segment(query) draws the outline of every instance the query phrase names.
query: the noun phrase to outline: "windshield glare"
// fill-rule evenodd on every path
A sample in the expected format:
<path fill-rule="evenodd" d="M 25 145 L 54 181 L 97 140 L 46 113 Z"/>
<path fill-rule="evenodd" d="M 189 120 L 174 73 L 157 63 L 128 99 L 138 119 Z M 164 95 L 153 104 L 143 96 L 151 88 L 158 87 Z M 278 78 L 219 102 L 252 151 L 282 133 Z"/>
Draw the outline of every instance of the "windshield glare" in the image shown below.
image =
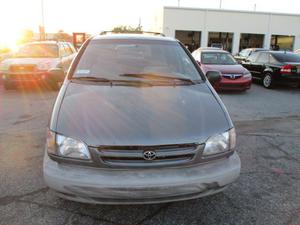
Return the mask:
<path fill-rule="evenodd" d="M 74 78 L 79 77 L 91 77 L 104 78 L 112 80 L 116 79 L 118 80 L 123 79 L 127 80 L 146 79 L 144 78 L 121 76 L 127 74 L 152 74 L 165 75 L 196 80 L 201 79 L 200 75 L 189 57 L 180 45 L 179 43 L 169 41 L 147 40 L 125 40 L 120 39 L 116 40 L 92 40 L 87 47 L 78 64 L 73 75 Z"/>
<path fill-rule="evenodd" d="M 201 63 L 204 64 L 224 65 L 233 65 L 237 64 L 237 63 L 233 57 L 228 53 L 216 52 L 203 52 L 201 55 Z"/>
<path fill-rule="evenodd" d="M 58 52 L 58 47 L 54 44 L 28 44 L 20 47 L 16 53 L 14 55 L 15 57 L 40 58 L 57 58 L 59 57 Z"/>

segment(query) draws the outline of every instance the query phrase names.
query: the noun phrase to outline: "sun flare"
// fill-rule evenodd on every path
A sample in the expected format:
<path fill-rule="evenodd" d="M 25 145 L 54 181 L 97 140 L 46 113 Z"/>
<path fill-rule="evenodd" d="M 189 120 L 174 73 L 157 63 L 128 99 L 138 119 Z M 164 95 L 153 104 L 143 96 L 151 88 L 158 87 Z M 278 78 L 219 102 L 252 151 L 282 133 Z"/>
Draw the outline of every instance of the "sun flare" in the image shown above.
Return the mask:
<path fill-rule="evenodd" d="M 5 48 L 9 48 L 13 50 L 16 49 L 17 46 L 17 42 L 20 37 L 20 34 L 17 32 L 7 32 L 5 35 L 1 36 L 0 37 L 0 49 L 1 47 Z"/>

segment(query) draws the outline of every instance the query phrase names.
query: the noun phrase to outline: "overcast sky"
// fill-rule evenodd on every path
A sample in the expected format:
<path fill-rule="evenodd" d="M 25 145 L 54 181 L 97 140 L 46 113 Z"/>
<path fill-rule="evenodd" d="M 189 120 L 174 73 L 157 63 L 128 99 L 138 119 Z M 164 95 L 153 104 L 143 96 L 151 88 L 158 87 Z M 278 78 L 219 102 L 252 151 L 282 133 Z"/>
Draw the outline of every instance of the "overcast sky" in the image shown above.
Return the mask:
<path fill-rule="evenodd" d="M 149 19 L 155 8 L 166 6 L 177 6 L 179 0 L 151 0 L 147 1 L 139 0 L 44 0 L 45 27 L 47 32 L 56 32 L 60 29 L 70 32 L 82 32 L 97 33 L 101 30 L 111 29 L 113 26 L 122 24 L 136 26 L 138 25 L 139 17 L 141 17 L 143 27 L 147 29 L 150 23 Z M 24 29 L 30 29 L 38 32 L 38 25 L 41 24 L 41 0 L 0 0 L 0 20 L 1 36 L 8 34 L 11 36 Z M 253 10 L 256 3 L 256 11 L 266 11 L 292 13 L 300 13 L 300 0 L 222 0 L 222 8 L 226 9 L 247 10 Z M 220 0 L 180 0 L 181 7 L 219 8 Z"/>

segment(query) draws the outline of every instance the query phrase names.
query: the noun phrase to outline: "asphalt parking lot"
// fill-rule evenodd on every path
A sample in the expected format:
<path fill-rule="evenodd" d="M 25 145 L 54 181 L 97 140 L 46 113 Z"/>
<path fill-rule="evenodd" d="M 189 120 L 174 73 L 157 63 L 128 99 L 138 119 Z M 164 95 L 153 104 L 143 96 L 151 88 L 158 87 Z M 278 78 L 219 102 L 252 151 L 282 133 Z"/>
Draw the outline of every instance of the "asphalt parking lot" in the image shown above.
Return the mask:
<path fill-rule="evenodd" d="M 82 204 L 59 199 L 45 185 L 42 175 L 42 164 L 44 149 L 46 127 L 56 93 L 38 90 L 32 91 L 27 90 L 5 91 L 0 87 L 0 224 L 6 225 L 27 224 L 33 225 L 38 224 L 87 224 L 139 225 L 144 224 L 166 225 L 173 224 L 191 225 L 195 224 L 222 225 L 228 224 L 245 225 L 256 224 L 295 225 L 300 223 L 300 88 L 281 88 L 274 90 L 267 90 L 260 86 L 254 84 L 251 90 L 244 93 L 222 93 L 221 97 L 228 109 L 236 126 L 238 137 L 237 150 L 242 160 L 242 170 L 240 178 L 223 193 L 195 200 L 174 203 L 150 205 L 107 206 Z"/>

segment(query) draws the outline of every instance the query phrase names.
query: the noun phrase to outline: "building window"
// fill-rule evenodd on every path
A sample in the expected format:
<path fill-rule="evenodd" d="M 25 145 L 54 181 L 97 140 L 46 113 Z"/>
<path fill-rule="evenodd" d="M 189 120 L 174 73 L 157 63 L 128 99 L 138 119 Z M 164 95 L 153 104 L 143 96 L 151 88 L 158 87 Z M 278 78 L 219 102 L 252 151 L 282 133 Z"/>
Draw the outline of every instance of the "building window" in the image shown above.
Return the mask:
<path fill-rule="evenodd" d="M 223 32 L 209 32 L 208 39 L 208 47 L 214 47 L 221 48 L 227 51 L 232 52 L 232 45 L 233 37 L 233 33 Z"/>
<path fill-rule="evenodd" d="M 199 48 L 201 40 L 201 32 L 199 31 L 192 31 L 176 30 L 175 33 L 175 38 L 179 40 L 182 43 L 188 48 L 190 52 L 192 52 L 198 48 Z"/>
<path fill-rule="evenodd" d="M 271 40 L 271 44 L 270 48 L 274 50 L 288 50 L 293 51 L 294 43 L 294 36 L 282 35 L 272 35 Z"/>
<path fill-rule="evenodd" d="M 245 33 L 241 33 L 240 40 L 240 52 L 242 49 L 249 48 L 263 48 L 264 40 L 264 35 L 262 34 L 255 34 Z"/>

